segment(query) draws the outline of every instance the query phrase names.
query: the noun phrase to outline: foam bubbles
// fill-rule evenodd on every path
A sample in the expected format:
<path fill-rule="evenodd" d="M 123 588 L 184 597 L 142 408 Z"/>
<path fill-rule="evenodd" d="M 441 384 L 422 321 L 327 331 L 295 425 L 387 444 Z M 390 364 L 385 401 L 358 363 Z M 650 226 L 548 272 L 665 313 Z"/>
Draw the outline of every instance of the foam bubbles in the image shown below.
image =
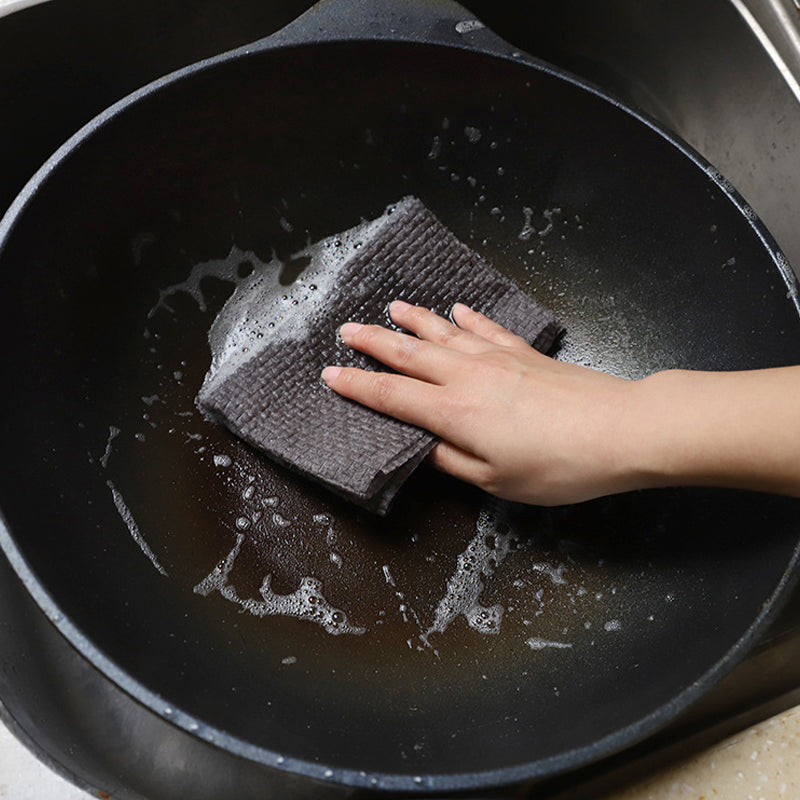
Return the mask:
<path fill-rule="evenodd" d="M 476 127 L 468 126 L 464 128 L 464 134 L 466 138 L 469 143 L 474 144 L 478 143 L 482 137 L 482 133 L 480 129 Z"/>
<path fill-rule="evenodd" d="M 158 301 L 149 311 L 147 317 L 152 318 L 160 308 L 172 312 L 168 299 L 179 292 L 187 293 L 196 301 L 201 311 L 205 312 L 207 308 L 204 294 L 201 288 L 201 281 L 207 277 L 214 277 L 236 283 L 240 279 L 239 268 L 242 263 L 261 264 L 260 260 L 251 252 L 242 250 L 233 245 L 228 257 L 221 259 L 216 259 L 198 263 L 192 269 L 189 275 L 184 281 L 170 286 L 160 291 Z"/>
<path fill-rule="evenodd" d="M 570 643 L 546 640 L 538 637 L 531 637 L 526 640 L 526 644 L 533 650 L 542 650 L 550 648 L 555 649 L 568 649 L 574 646 Z"/>
<path fill-rule="evenodd" d="M 425 633 L 426 637 L 433 633 L 443 633 L 454 619 L 463 614 L 469 627 L 483 634 L 497 634 L 500 630 L 504 609 L 500 604 L 485 608 L 479 602 L 479 598 L 484 589 L 484 578 L 491 576 L 518 543 L 518 536 L 505 525 L 498 524 L 496 517 L 487 509 L 481 509 L 476 526 L 476 534 L 462 553 L 458 556 L 456 571 L 448 581 L 445 595 L 437 606 L 433 623 Z"/>
<path fill-rule="evenodd" d="M 523 241 L 527 241 L 531 237 L 535 230 L 532 224 L 532 218 L 533 210 L 529 207 L 524 207 L 522 208 L 524 219 L 523 227 L 518 236 L 518 238 Z"/>
<path fill-rule="evenodd" d="M 106 483 L 111 492 L 113 501 L 118 512 L 135 542 L 161 575 L 167 576 L 167 572 L 158 560 L 156 556 L 145 540 L 129 508 L 125 502 L 122 496 L 110 479 Z"/>
<path fill-rule="evenodd" d="M 498 604 L 490 607 L 483 607 L 477 604 L 464 613 L 469 626 L 480 633 L 485 634 L 498 634 L 500 631 L 500 627 L 504 611 L 503 606 Z"/>
<path fill-rule="evenodd" d="M 382 571 L 387 584 L 393 587 L 396 587 L 396 583 L 392 575 L 388 564 L 384 564 L 382 567 Z"/>
<path fill-rule="evenodd" d="M 113 449 L 113 440 L 121 433 L 120 429 L 112 425 L 113 426 L 109 426 L 109 431 L 104 452 L 100 459 L 100 463 L 103 468 L 107 469 L 108 461 Z"/>
<path fill-rule="evenodd" d="M 212 357 L 211 365 L 199 393 L 201 399 L 243 364 L 263 351 L 270 341 L 305 339 L 311 321 L 325 306 L 330 292 L 337 286 L 341 266 L 353 258 L 366 240 L 378 235 L 388 223 L 390 209 L 380 217 L 354 227 L 345 232 L 309 245 L 283 262 L 275 258 L 265 263 L 247 253 L 254 270 L 244 278 L 237 274 L 229 275 L 220 266 L 218 270 L 235 282 L 236 288 L 211 325 L 208 338 Z M 193 294 L 199 292 L 199 280 L 194 270 L 187 281 L 166 291 L 186 290 Z M 281 282 L 282 274 L 288 270 L 292 278 L 288 286 Z M 302 267 L 296 275 L 297 264 Z"/>
<path fill-rule="evenodd" d="M 460 34 L 465 34 L 485 27 L 484 23 L 477 19 L 466 19 L 456 23 L 455 28 L 456 32 Z"/>
<path fill-rule="evenodd" d="M 228 577 L 241 550 L 245 537 L 240 532 L 231 551 L 203 580 L 194 587 L 194 592 L 206 597 L 216 591 L 226 599 L 237 604 L 244 610 L 258 617 L 275 616 L 288 616 L 316 623 L 332 635 L 347 634 L 361 635 L 366 629 L 351 624 L 345 612 L 331 605 L 324 596 L 322 581 L 313 577 L 303 577 L 296 592 L 288 594 L 276 594 L 271 587 L 271 575 L 266 575 L 259 590 L 261 599 L 249 598 L 240 598 Z"/>

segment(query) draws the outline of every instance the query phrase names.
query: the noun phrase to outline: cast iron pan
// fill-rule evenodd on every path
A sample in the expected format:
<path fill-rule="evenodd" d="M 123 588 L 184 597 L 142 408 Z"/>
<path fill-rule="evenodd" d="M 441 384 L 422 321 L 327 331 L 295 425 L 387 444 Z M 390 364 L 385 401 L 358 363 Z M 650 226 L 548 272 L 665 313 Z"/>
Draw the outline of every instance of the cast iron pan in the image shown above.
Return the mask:
<path fill-rule="evenodd" d="M 555 312 L 568 328 L 559 356 L 634 378 L 662 368 L 738 369 L 800 362 L 800 322 L 794 278 L 771 238 L 736 192 L 685 144 L 580 81 L 511 49 L 454 4 L 341 0 L 321 4 L 274 37 L 170 75 L 114 106 L 75 136 L 37 173 L 0 224 L 0 278 L 5 306 L 0 328 L 7 387 L 0 398 L 2 546 L 28 590 L 63 635 L 103 674 L 155 713 L 222 750 L 280 770 L 336 784 L 408 791 L 474 789 L 551 776 L 624 748 L 672 719 L 740 660 L 787 591 L 798 557 L 798 504 L 790 499 L 738 492 L 678 489 L 631 494 L 552 510 L 505 505 L 448 479 L 422 470 L 384 521 L 359 511 L 273 465 L 200 415 L 192 402 L 209 361 L 206 331 L 237 278 L 253 269 L 271 269 L 288 285 L 302 268 L 305 245 L 371 217 L 405 194 L 416 194 L 461 237 Z M 298 592 L 305 577 L 321 581 L 289 615 L 268 615 L 260 586 L 271 575 L 269 599 Z M 472 591 L 472 616 L 454 613 L 442 632 L 431 632 L 437 607 Z M 459 557 L 472 541 L 476 563 L 458 577 Z M 307 619 L 310 595 L 334 626 Z"/>

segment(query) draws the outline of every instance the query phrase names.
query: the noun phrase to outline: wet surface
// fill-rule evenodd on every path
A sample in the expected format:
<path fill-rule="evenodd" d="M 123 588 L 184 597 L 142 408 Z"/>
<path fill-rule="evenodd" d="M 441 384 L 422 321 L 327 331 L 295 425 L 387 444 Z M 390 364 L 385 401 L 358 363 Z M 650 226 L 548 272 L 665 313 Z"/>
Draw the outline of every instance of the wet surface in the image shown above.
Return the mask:
<path fill-rule="evenodd" d="M 516 765 L 585 747 L 652 714 L 690 688 L 734 648 L 775 592 L 796 545 L 796 504 L 778 498 L 682 490 L 636 494 L 551 510 L 498 505 L 479 492 L 427 471 L 415 476 L 385 522 L 357 510 L 271 464 L 197 411 L 194 400 L 210 362 L 207 333 L 217 312 L 250 267 L 271 264 L 288 286 L 302 247 L 378 214 L 391 200 L 413 191 L 461 238 L 560 316 L 568 329 L 559 356 L 633 377 L 664 367 L 737 368 L 794 360 L 798 318 L 778 268 L 713 180 L 620 112 L 520 72 L 521 65 L 504 63 L 490 81 L 467 88 L 458 77 L 477 64 L 460 52 L 451 82 L 431 91 L 423 78 L 439 54 L 397 49 L 387 63 L 375 49 L 361 48 L 342 81 L 340 53 L 334 48 L 276 71 L 253 61 L 243 82 L 235 64 L 134 112 L 132 131 L 113 125 L 82 150 L 26 213 L 5 251 L 4 292 L 34 299 L 0 322 L 17 391 L 2 397 L 2 433 L 16 467 L 1 491 L 0 505 L 25 557 L 70 620 L 107 658 L 213 737 L 223 730 L 269 751 L 353 769 L 448 772 Z M 321 92 L 318 105 L 290 101 L 311 76 Z M 199 264 L 209 273 L 180 291 Z M 224 136 L 215 135 L 209 118 L 223 120 Z M 534 120 L 519 116 L 524 106 L 538 109 Z"/>
<path fill-rule="evenodd" d="M 413 481 L 387 520 L 358 510 L 270 461 L 197 411 L 196 396 L 210 358 L 209 346 L 199 336 L 239 278 L 238 264 L 255 262 L 256 274 L 279 276 L 282 262 L 263 263 L 235 249 L 226 260 L 197 265 L 191 280 L 167 288 L 143 321 L 140 362 L 146 366 L 140 379 L 141 404 L 130 421 L 112 424 L 101 460 L 120 517 L 154 567 L 203 597 L 216 593 L 257 617 L 288 614 L 322 626 L 329 633 L 367 634 L 386 658 L 396 659 L 396 649 L 416 651 L 438 659 L 451 638 L 460 657 L 499 647 L 521 651 L 529 629 L 538 629 L 547 607 L 569 605 L 579 621 L 569 620 L 575 636 L 606 629 L 597 619 L 605 577 L 592 579 L 582 561 L 601 568 L 602 558 L 554 539 L 539 511 L 500 502 L 427 469 Z M 205 534 L 177 547 L 163 535 L 163 524 L 150 523 L 148 511 L 164 505 L 158 494 L 169 481 L 163 469 L 176 470 L 192 479 L 175 482 L 174 506 L 182 516 L 189 508 Z M 227 287 L 207 298 L 201 288 L 213 276 Z M 323 593 L 339 598 L 334 609 Z M 297 593 L 314 589 L 303 601 Z M 480 602 L 485 592 L 493 601 Z M 481 635 L 494 637 L 482 644 Z"/>

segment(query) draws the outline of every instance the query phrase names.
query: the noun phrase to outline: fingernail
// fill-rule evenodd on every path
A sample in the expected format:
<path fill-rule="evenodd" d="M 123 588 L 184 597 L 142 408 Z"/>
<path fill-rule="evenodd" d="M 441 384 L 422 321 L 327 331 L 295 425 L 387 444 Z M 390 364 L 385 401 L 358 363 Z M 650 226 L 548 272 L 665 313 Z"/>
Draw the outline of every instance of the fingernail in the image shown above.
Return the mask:
<path fill-rule="evenodd" d="M 459 308 L 468 312 L 472 312 L 472 311 L 471 307 L 463 303 L 459 302 L 458 302 L 454 304 L 453 309 Z"/>
<path fill-rule="evenodd" d="M 391 302 L 389 307 L 390 313 L 401 313 L 410 308 L 411 306 L 410 304 L 402 300 L 395 300 Z"/>
<path fill-rule="evenodd" d="M 354 322 L 347 322 L 341 326 L 340 330 L 340 334 L 342 338 L 346 338 L 355 334 L 364 326 L 360 323 Z"/>
<path fill-rule="evenodd" d="M 326 383 L 330 383 L 336 380 L 343 368 L 336 366 L 328 366 L 323 369 L 321 374 L 322 380 Z"/>

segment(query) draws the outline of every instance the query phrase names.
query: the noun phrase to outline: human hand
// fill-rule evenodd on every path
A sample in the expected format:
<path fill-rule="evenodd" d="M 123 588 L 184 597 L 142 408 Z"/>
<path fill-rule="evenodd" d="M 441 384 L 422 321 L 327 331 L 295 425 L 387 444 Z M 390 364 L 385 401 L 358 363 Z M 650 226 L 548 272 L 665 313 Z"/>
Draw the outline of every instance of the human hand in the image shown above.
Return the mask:
<path fill-rule="evenodd" d="M 390 306 L 391 319 L 414 336 L 371 325 L 348 322 L 340 329 L 343 342 L 396 370 L 398 374 L 328 366 L 321 376 L 334 391 L 369 407 L 428 430 L 441 438 L 429 457 L 436 467 L 502 498 L 545 505 L 575 502 L 640 486 L 648 479 L 635 465 L 636 427 L 629 424 L 637 409 L 637 383 L 547 357 L 487 317 L 459 303 L 453 307 L 454 324 L 424 308 L 397 301 Z"/>

